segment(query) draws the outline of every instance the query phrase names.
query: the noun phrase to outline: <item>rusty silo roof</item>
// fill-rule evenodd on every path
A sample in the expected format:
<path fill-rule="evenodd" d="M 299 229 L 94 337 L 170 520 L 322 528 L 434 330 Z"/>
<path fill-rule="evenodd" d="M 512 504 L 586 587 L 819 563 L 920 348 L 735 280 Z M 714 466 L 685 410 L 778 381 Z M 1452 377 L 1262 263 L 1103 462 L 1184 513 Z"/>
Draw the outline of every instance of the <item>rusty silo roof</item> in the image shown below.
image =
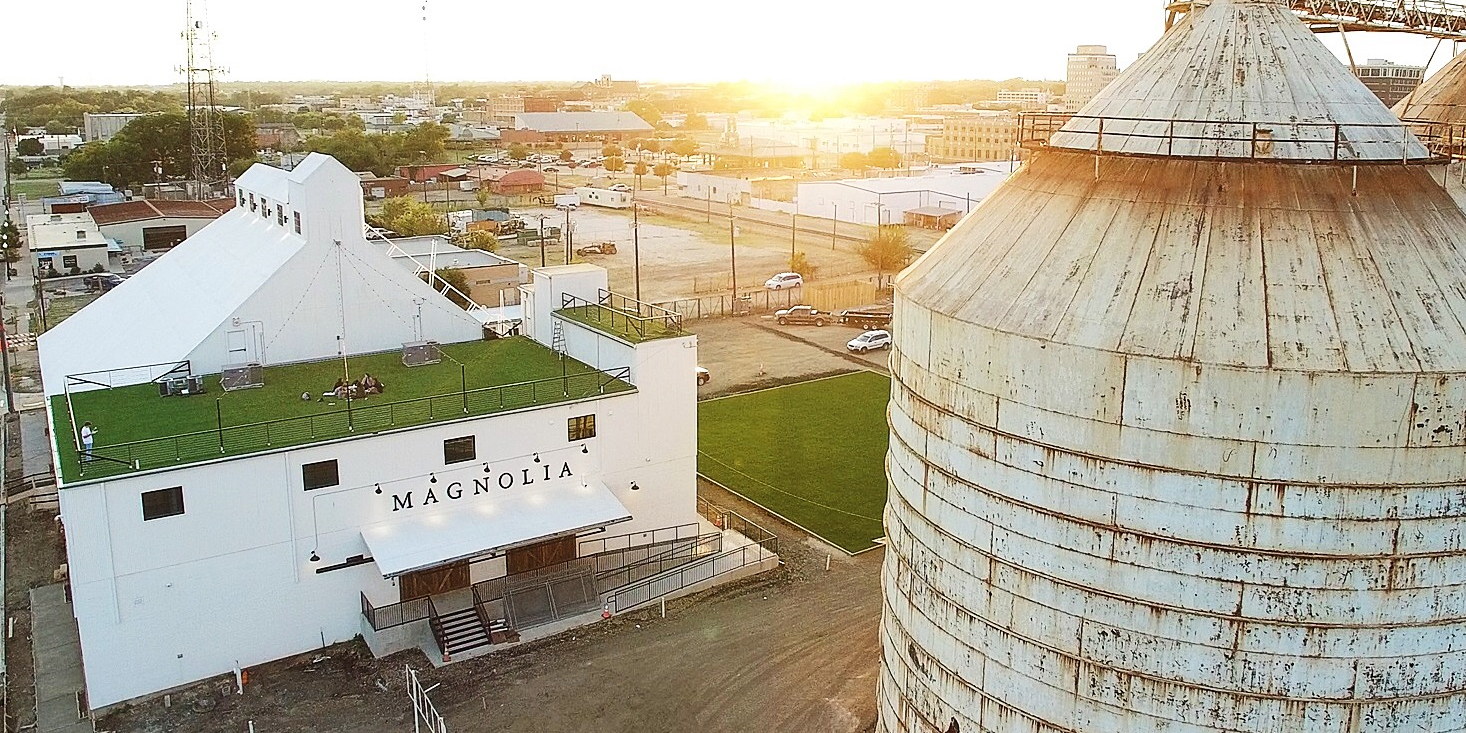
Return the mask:
<path fill-rule="evenodd" d="M 1455 57 L 1443 68 L 1424 82 L 1412 93 L 1395 105 L 1394 111 L 1401 120 L 1461 125 L 1466 123 L 1466 52 Z"/>
<path fill-rule="evenodd" d="M 1430 154 L 1281 1 L 1275 0 L 1219 0 L 1190 14 L 1076 115 L 1050 142 L 1051 147 L 1125 154 L 1227 158 L 1265 158 L 1299 160 L 1393 161 L 1427 158 Z"/>

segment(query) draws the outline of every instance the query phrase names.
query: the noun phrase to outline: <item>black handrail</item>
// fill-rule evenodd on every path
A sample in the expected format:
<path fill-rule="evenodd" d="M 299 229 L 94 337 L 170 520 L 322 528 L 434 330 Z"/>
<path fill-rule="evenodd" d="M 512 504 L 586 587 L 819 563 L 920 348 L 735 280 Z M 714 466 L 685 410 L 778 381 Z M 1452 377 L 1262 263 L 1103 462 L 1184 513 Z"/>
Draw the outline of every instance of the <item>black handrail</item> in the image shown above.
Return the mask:
<path fill-rule="evenodd" d="M 543 403 L 539 393 L 546 391 L 544 404 L 605 394 L 607 386 L 618 381 L 630 383 L 630 367 L 607 370 L 591 370 L 562 376 L 361 406 L 351 407 L 310 415 L 235 425 L 220 425 L 213 429 L 94 447 L 88 462 L 82 453 L 77 456 L 81 474 L 115 475 L 129 470 L 135 470 L 310 443 L 314 441 L 421 424 L 471 415 L 481 415 Z"/>

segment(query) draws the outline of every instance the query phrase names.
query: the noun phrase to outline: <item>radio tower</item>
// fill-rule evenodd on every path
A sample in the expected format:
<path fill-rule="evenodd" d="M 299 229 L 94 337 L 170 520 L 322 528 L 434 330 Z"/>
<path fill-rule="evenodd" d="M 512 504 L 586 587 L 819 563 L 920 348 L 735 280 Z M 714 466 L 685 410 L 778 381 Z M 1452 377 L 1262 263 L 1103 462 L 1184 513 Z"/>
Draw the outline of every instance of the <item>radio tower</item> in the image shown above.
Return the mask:
<path fill-rule="evenodd" d="M 185 0 L 187 25 L 183 35 L 187 48 L 186 82 L 187 90 L 187 114 L 190 130 L 191 186 L 194 197 L 200 199 L 222 194 L 226 179 L 226 157 L 223 118 L 216 106 L 215 68 L 212 56 L 213 33 L 208 29 L 206 0 Z M 195 15 L 195 1 L 202 12 Z"/>

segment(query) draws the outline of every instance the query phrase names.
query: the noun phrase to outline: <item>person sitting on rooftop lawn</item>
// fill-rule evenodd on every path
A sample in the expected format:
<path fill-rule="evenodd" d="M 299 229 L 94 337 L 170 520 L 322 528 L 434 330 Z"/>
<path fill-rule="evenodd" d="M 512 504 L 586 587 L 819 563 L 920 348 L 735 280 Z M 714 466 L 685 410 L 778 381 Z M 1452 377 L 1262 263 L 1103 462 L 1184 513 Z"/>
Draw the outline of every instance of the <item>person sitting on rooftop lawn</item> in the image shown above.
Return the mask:
<path fill-rule="evenodd" d="M 370 395 L 383 394 L 385 387 L 379 380 L 367 373 L 363 373 L 360 383 L 362 395 Z"/>

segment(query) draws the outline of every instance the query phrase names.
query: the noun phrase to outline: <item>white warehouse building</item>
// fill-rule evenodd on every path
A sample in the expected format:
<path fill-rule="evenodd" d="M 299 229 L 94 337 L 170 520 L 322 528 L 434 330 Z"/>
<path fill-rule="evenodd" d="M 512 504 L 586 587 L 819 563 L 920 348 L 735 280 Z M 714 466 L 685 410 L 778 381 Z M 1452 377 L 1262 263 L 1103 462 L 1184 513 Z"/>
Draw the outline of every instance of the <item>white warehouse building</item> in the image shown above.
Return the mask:
<path fill-rule="evenodd" d="M 903 223 L 906 212 L 919 209 L 943 210 L 964 215 L 991 194 L 1010 175 L 1008 163 L 973 163 L 935 170 L 924 175 L 883 178 L 867 178 L 802 182 L 797 187 L 796 202 L 799 215 L 823 218 L 868 225 Z"/>
<path fill-rule="evenodd" d="M 238 206 L 39 339 L 69 568 L 89 703 L 95 709 L 360 636 L 380 655 L 415 647 L 448 660 L 515 642 L 554 621 L 588 621 L 672 594 L 777 564 L 771 552 L 700 518 L 695 486 L 695 340 L 671 314 L 608 294 L 605 270 L 584 264 L 535 270 L 522 291 L 525 336 L 486 339 L 480 323 L 364 239 L 359 179 L 332 158 L 314 153 L 290 173 L 257 164 L 238 180 Z M 95 430 L 92 446 L 80 436 L 86 422 Z"/>

